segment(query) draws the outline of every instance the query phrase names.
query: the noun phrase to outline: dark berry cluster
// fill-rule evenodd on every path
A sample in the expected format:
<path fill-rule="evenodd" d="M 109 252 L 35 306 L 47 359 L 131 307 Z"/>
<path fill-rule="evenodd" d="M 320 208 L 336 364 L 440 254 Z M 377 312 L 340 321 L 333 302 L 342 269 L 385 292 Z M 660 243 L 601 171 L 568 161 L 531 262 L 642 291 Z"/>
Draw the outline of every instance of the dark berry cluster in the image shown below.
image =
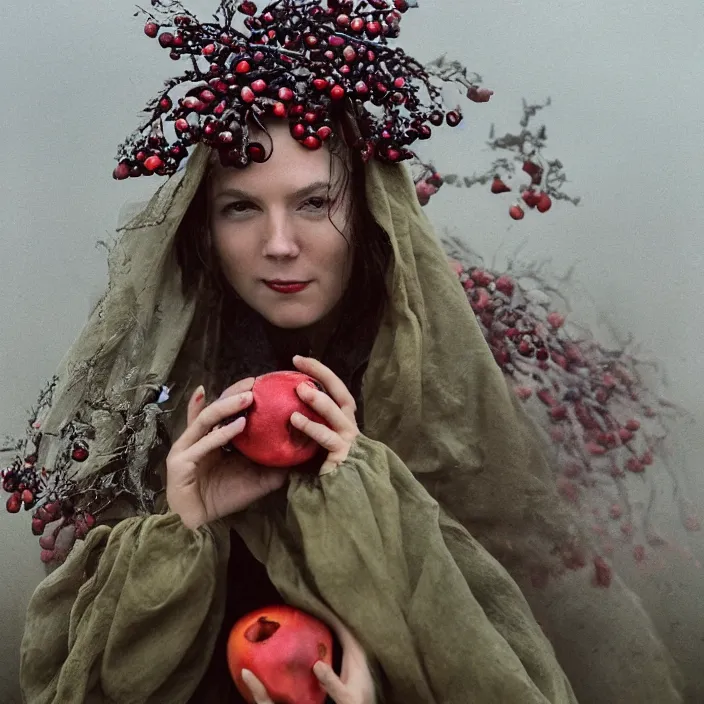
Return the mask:
<path fill-rule="evenodd" d="M 289 120 L 291 136 L 310 149 L 318 149 L 333 133 L 336 115 L 352 112 L 358 132 L 354 146 L 367 160 L 374 156 L 391 163 L 413 158 L 412 143 L 430 138 L 433 126 L 458 125 L 463 117 L 459 109 L 445 110 L 440 90 L 424 67 L 400 50 L 389 47 L 388 40 L 398 37 L 400 19 L 409 7 L 407 0 L 326 0 L 277 0 L 258 12 L 255 3 L 221 0 L 215 23 L 202 23 L 172 0 L 153 0 L 154 10 L 144 28 L 146 35 L 157 40 L 174 60 L 189 58 L 192 67 L 182 76 L 168 81 L 162 94 L 147 107 L 148 120 L 119 148 L 115 179 L 155 174 L 172 175 L 193 145 L 200 142 L 218 150 L 223 165 L 239 167 L 268 158 L 265 146 L 249 139 L 249 126 L 272 116 Z M 491 91 L 479 89 L 459 76 L 440 80 L 459 83 L 474 102 L 486 102 Z M 173 123 L 174 140 L 165 138 L 166 123 Z M 243 30 L 235 28 L 236 20 L 243 15 Z"/>
<path fill-rule="evenodd" d="M 688 531 L 702 530 L 697 510 L 678 489 L 677 471 L 669 464 L 667 438 L 670 421 L 679 419 L 682 413 L 663 400 L 650 386 L 640 370 L 640 361 L 625 350 L 606 348 L 586 331 L 576 326 L 569 330 L 565 315 L 556 309 L 562 296 L 531 269 L 506 274 L 467 263 L 471 258 L 459 241 L 445 243 L 455 257 L 451 262 L 492 353 L 517 397 L 527 406 L 555 452 L 558 490 L 565 500 L 591 521 L 604 555 L 612 554 L 615 543 L 632 543 L 634 560 L 641 563 L 646 557 L 644 543 L 655 547 L 666 543 L 652 527 L 652 501 L 644 508 L 633 497 L 629 477 L 636 476 L 644 482 L 652 482 L 655 474 L 670 473 L 683 526 Z M 582 566 L 570 551 L 565 554 L 565 566 Z"/>

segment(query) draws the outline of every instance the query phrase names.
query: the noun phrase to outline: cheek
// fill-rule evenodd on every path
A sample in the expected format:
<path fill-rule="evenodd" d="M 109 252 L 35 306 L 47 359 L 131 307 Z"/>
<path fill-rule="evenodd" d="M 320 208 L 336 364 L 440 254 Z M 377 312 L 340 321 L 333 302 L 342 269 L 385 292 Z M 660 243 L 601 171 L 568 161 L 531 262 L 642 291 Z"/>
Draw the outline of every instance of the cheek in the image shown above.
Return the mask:
<path fill-rule="evenodd" d="M 248 268 L 247 262 L 251 260 L 251 254 L 247 250 L 247 238 L 233 236 L 233 233 L 228 232 L 226 228 L 219 228 L 215 225 L 213 233 L 213 245 L 216 256 L 225 274 L 232 278 Z"/>

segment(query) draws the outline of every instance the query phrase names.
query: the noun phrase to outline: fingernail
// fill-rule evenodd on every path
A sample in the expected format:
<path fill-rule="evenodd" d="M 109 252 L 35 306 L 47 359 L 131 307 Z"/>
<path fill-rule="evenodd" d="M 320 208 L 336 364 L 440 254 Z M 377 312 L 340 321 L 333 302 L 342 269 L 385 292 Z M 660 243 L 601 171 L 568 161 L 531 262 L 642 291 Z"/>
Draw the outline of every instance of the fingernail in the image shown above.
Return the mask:
<path fill-rule="evenodd" d="M 197 403 L 201 402 L 205 396 L 205 390 L 203 385 L 200 385 L 196 390 L 194 400 Z"/>

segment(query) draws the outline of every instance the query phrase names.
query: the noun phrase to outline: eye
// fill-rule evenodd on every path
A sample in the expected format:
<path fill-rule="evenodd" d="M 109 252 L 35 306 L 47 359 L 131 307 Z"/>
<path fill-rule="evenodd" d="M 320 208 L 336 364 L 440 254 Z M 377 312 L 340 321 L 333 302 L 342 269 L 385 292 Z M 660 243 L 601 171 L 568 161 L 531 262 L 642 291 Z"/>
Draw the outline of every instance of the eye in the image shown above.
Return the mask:
<path fill-rule="evenodd" d="M 244 213 L 256 206 L 250 201 L 235 201 L 237 202 L 232 202 L 224 206 L 222 210 L 223 214 L 236 213 Z"/>
<path fill-rule="evenodd" d="M 312 197 L 305 201 L 303 205 L 306 209 L 314 211 L 318 211 L 322 210 L 327 207 L 329 203 L 328 199 L 321 197 Z"/>

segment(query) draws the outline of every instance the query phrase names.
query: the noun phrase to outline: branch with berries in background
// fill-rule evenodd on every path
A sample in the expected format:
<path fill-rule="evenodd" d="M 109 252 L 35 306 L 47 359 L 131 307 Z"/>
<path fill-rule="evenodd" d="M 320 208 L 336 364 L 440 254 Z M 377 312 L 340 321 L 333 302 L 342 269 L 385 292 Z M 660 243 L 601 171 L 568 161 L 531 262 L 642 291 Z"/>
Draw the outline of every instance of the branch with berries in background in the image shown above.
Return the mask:
<path fill-rule="evenodd" d="M 573 321 L 569 298 L 573 270 L 560 279 L 550 275 L 543 264 L 519 265 L 515 260 L 502 270 L 490 270 L 459 238 L 447 238 L 443 241 L 453 271 L 458 275 L 495 360 L 554 451 L 557 489 L 565 501 L 590 522 L 602 554 L 610 557 L 617 545 L 630 545 L 635 563 L 644 564 L 647 555 L 646 544 L 652 548 L 665 546 L 692 555 L 664 537 L 655 528 L 656 497 L 662 484 L 669 483 L 682 525 L 689 532 L 699 531 L 702 523 L 684 488 L 685 471 L 672 449 L 671 439 L 674 428 L 692 419 L 690 414 L 664 398 L 656 373 L 660 366 L 642 357 L 633 339 L 621 341 L 612 329 L 609 346 L 597 340 L 598 331 Z M 557 200 L 577 205 L 581 200 L 562 191 L 567 181 L 561 161 L 543 157 L 548 137 L 545 125 L 531 129 L 531 120 L 551 103 L 549 98 L 542 105 L 524 102 L 519 131 L 496 138 L 492 124 L 488 147 L 499 155 L 488 170 L 476 176 L 442 175 L 434 165 L 418 160 L 414 163 L 416 191 L 421 206 L 427 205 L 443 184 L 469 188 L 489 185 L 491 194 L 520 192 L 523 205 L 513 202 L 508 213 L 515 221 L 525 217 L 524 207 L 545 214 Z M 466 75 L 462 65 L 440 58 L 427 70 Z M 608 563 L 600 556 L 595 564 L 596 582 L 605 586 L 610 580 Z M 493 91 L 482 88 L 477 100 L 488 101 Z M 565 556 L 571 567 L 581 566 L 572 554 Z M 512 179 L 522 179 L 526 182 L 513 188 L 506 184 Z M 482 81 L 476 76 L 471 82 L 474 86 Z"/>
<path fill-rule="evenodd" d="M 160 403 L 168 399 L 168 389 L 161 387 L 158 402 L 148 404 L 137 414 L 128 420 L 126 414 L 115 408 L 101 408 L 118 414 L 126 421 L 121 432 L 124 442 L 98 476 L 87 479 L 80 478 L 80 466 L 88 459 L 95 436 L 93 426 L 77 417 L 65 424 L 58 435 L 58 451 L 49 468 L 40 463 L 40 446 L 45 434 L 39 417 L 51 406 L 53 394 L 59 380 L 55 377 L 42 389 L 35 407 L 31 410 L 25 437 L 15 440 L 7 438 L 0 449 L 0 455 L 13 454 L 15 458 L 1 471 L 2 489 L 10 495 L 6 502 L 7 512 L 15 514 L 21 510 L 32 511 L 31 529 L 33 534 L 39 536 L 40 558 L 46 564 L 62 564 L 76 541 L 82 539 L 105 517 L 109 518 L 111 509 L 120 501 L 129 504 L 136 513 L 149 514 L 154 510 L 156 496 L 160 489 L 146 476 L 150 452 L 164 441 L 159 431 Z"/>
<path fill-rule="evenodd" d="M 684 469 L 675 463 L 670 437 L 675 425 L 691 420 L 691 415 L 662 396 L 657 364 L 643 357 L 632 339 L 608 345 L 599 341 L 593 331 L 570 320 L 568 295 L 571 274 L 555 281 L 538 265 L 521 266 L 512 261 L 504 271 L 492 271 L 482 265 L 481 259 L 457 238 L 444 241 L 451 268 L 458 276 L 497 364 L 553 449 L 557 471 L 555 478 L 561 496 L 592 523 L 596 539 L 604 554 L 611 555 L 618 541 L 631 545 L 634 559 L 640 563 L 646 558 L 646 544 L 652 547 L 670 545 L 655 528 L 654 515 L 658 483 L 669 482 L 685 530 L 700 531 L 701 522 L 683 487 Z"/>
<path fill-rule="evenodd" d="M 468 188 L 490 184 L 490 192 L 495 195 L 516 192 L 520 193 L 520 201 L 514 199 L 508 209 L 510 217 L 515 220 L 523 219 L 526 213 L 525 208 L 541 213 L 548 212 L 555 201 L 569 202 L 576 206 L 581 198 L 569 196 L 562 190 L 567 180 L 562 162 L 557 159 L 546 159 L 543 154 L 547 139 L 545 124 L 533 129 L 530 125 L 531 121 L 539 112 L 552 103 L 549 98 L 542 104 L 529 104 L 523 99 L 523 112 L 518 133 L 507 133 L 501 137 L 495 137 L 495 129 L 492 124 L 487 145 L 492 151 L 501 153 L 484 173 L 465 176 L 454 174 L 440 175 L 433 165 L 417 159 L 414 164 L 416 192 L 421 205 L 427 205 L 431 197 L 436 194 L 443 184 Z M 478 86 L 481 77 L 468 81 L 468 97 L 477 102 L 487 102 L 494 92 Z M 456 62 L 448 62 L 442 57 L 431 64 L 427 71 L 455 74 L 467 71 Z M 522 177 L 525 183 L 512 188 L 507 182 Z"/>

